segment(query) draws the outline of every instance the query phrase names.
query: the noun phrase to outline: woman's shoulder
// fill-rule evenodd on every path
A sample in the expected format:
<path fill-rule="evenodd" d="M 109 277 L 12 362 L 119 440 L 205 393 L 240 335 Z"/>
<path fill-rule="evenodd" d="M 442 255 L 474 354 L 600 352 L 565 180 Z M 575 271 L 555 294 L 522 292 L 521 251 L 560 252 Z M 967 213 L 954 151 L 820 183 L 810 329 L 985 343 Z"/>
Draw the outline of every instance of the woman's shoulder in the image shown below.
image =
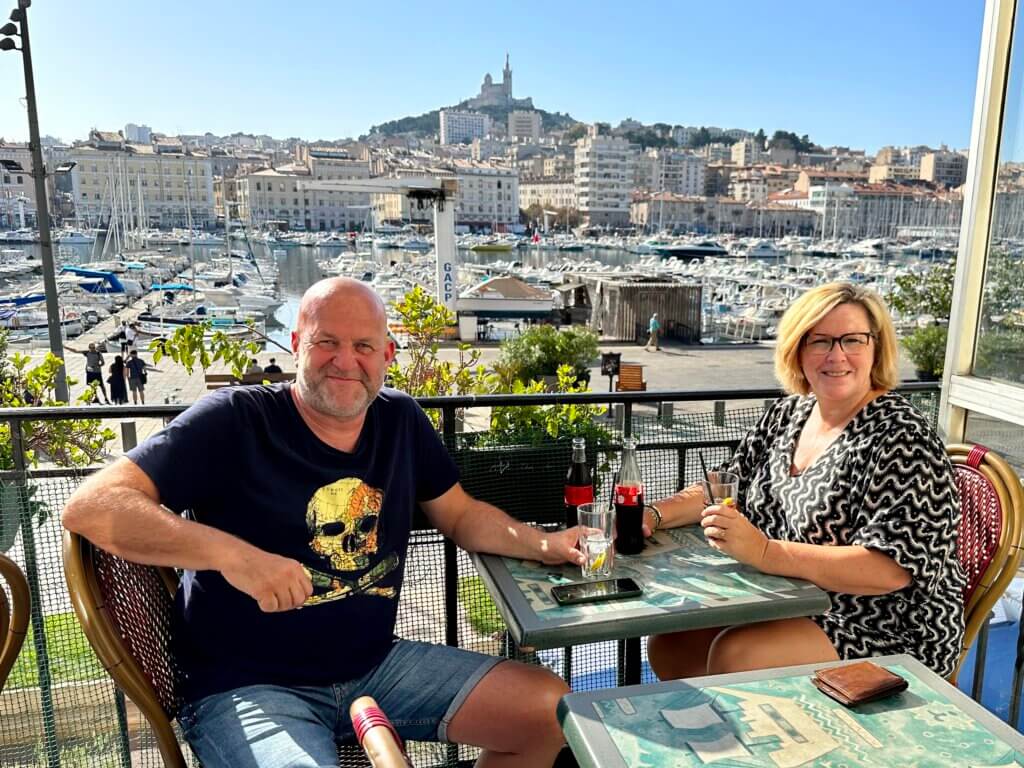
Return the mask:
<path fill-rule="evenodd" d="M 765 411 L 758 425 L 758 431 L 770 434 L 774 434 L 791 422 L 796 414 L 803 409 L 809 410 L 813 405 L 813 398 L 797 394 L 782 397 L 773 402 Z"/>
<path fill-rule="evenodd" d="M 927 447 L 937 454 L 945 455 L 945 448 L 928 416 L 904 395 L 894 392 L 888 392 L 875 399 L 865 409 L 864 429 L 876 435 L 880 444 L 884 446 L 907 448 L 911 446 Z"/>
<path fill-rule="evenodd" d="M 871 401 L 865 408 L 865 417 L 868 421 L 885 426 L 887 433 L 904 435 L 911 434 L 917 434 L 926 435 L 934 433 L 930 420 L 915 404 L 902 394 L 890 391 L 883 394 Z"/>
<path fill-rule="evenodd" d="M 807 395 L 794 394 L 778 398 L 768 409 L 767 414 L 774 420 L 787 420 L 795 413 L 803 409 L 809 410 L 813 405 L 814 400 L 813 396 Z"/>

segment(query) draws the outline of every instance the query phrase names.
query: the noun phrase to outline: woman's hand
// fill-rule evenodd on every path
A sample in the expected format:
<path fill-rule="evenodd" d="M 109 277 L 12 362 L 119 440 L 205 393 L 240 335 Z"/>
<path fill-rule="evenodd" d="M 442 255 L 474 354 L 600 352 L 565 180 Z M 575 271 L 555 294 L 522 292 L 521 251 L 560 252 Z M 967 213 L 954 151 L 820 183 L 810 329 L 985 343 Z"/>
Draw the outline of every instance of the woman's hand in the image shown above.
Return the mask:
<path fill-rule="evenodd" d="M 768 537 L 755 526 L 732 504 L 717 504 L 705 508 L 701 515 L 701 525 L 707 540 L 712 547 L 729 555 L 740 562 L 758 568 L 762 565 L 769 541 Z"/>

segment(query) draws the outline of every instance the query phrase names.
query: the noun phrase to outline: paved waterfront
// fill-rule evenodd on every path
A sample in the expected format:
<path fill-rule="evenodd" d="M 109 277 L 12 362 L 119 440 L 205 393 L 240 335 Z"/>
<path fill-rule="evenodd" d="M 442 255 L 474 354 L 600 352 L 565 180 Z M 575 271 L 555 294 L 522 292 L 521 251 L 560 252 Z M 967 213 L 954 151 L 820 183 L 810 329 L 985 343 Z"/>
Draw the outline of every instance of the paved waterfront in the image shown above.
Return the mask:
<path fill-rule="evenodd" d="M 635 344 L 601 344 L 601 352 L 621 352 L 623 363 L 642 363 L 648 390 L 687 390 L 769 388 L 777 385 L 773 373 L 773 350 L 770 346 L 752 345 L 690 346 L 669 344 L 656 352 Z M 197 368 L 191 375 L 167 357 L 153 368 L 147 386 L 147 402 L 151 404 L 169 402 L 191 403 L 207 393 L 203 371 Z M 68 373 L 77 382 L 70 390 L 73 398 L 85 391 L 84 355 L 67 350 L 66 357 Z M 69 343 L 76 349 L 85 349 L 90 342 L 101 342 L 115 332 L 118 321 L 112 318 Z M 273 356 L 286 372 L 295 368 L 291 355 L 275 349 L 256 355 L 262 366 Z M 482 363 L 489 366 L 500 354 L 499 345 L 488 343 L 480 346 Z M 138 420 L 137 437 L 142 440 L 161 426 L 160 420 Z M 606 390 L 608 379 L 601 375 L 597 361 L 591 369 L 591 386 L 596 391 Z M 440 348 L 441 359 L 455 361 L 459 356 L 454 344 Z M 108 367 L 120 349 L 116 342 L 109 342 L 105 362 Z M 902 360 L 901 372 L 904 379 L 913 379 L 913 369 L 909 361 Z M 140 346 L 140 355 L 152 365 L 152 355 L 145 346 Z M 135 308 L 120 312 L 120 317 L 131 319 L 139 312 Z M 210 369 L 209 373 L 227 373 L 227 367 L 219 363 Z M 45 351 L 37 349 L 29 351 L 33 357 L 41 358 Z M 708 404 L 695 403 L 690 407 L 708 409 Z M 399 351 L 399 362 L 408 359 L 407 353 Z"/>

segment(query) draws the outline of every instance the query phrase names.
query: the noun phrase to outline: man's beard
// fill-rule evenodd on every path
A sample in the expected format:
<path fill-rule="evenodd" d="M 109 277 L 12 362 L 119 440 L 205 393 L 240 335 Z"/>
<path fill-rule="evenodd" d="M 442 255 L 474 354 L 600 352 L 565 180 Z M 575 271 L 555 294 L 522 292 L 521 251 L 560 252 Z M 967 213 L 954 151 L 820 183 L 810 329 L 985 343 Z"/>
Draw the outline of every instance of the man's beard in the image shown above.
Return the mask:
<path fill-rule="evenodd" d="M 364 390 L 362 397 L 356 395 L 352 402 L 342 402 L 342 394 L 330 392 L 331 385 L 328 380 L 328 374 L 343 375 L 339 370 L 327 365 L 316 372 L 305 366 L 300 366 L 296 378 L 298 392 L 304 403 L 317 412 L 337 418 L 348 419 L 356 417 L 365 412 L 379 391 L 381 386 L 375 386 L 362 372 L 350 378 L 358 378 Z"/>

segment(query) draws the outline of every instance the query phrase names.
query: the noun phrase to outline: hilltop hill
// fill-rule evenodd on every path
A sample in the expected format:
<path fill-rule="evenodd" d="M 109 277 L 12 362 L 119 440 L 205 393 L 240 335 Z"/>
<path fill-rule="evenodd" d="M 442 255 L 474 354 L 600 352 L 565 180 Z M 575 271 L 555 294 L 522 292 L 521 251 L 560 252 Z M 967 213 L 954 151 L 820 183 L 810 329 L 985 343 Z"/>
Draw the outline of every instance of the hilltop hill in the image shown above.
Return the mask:
<path fill-rule="evenodd" d="M 370 127 L 370 135 L 383 135 L 387 136 L 410 133 L 422 136 L 438 134 L 440 129 L 438 109 L 416 116 L 408 116 Z M 541 114 L 543 131 L 566 128 L 578 122 L 568 114 L 535 109 Z M 509 111 L 518 107 L 496 106 L 484 106 L 473 109 L 465 101 L 449 109 L 465 109 L 484 113 L 491 117 L 492 121 L 506 125 Z"/>

